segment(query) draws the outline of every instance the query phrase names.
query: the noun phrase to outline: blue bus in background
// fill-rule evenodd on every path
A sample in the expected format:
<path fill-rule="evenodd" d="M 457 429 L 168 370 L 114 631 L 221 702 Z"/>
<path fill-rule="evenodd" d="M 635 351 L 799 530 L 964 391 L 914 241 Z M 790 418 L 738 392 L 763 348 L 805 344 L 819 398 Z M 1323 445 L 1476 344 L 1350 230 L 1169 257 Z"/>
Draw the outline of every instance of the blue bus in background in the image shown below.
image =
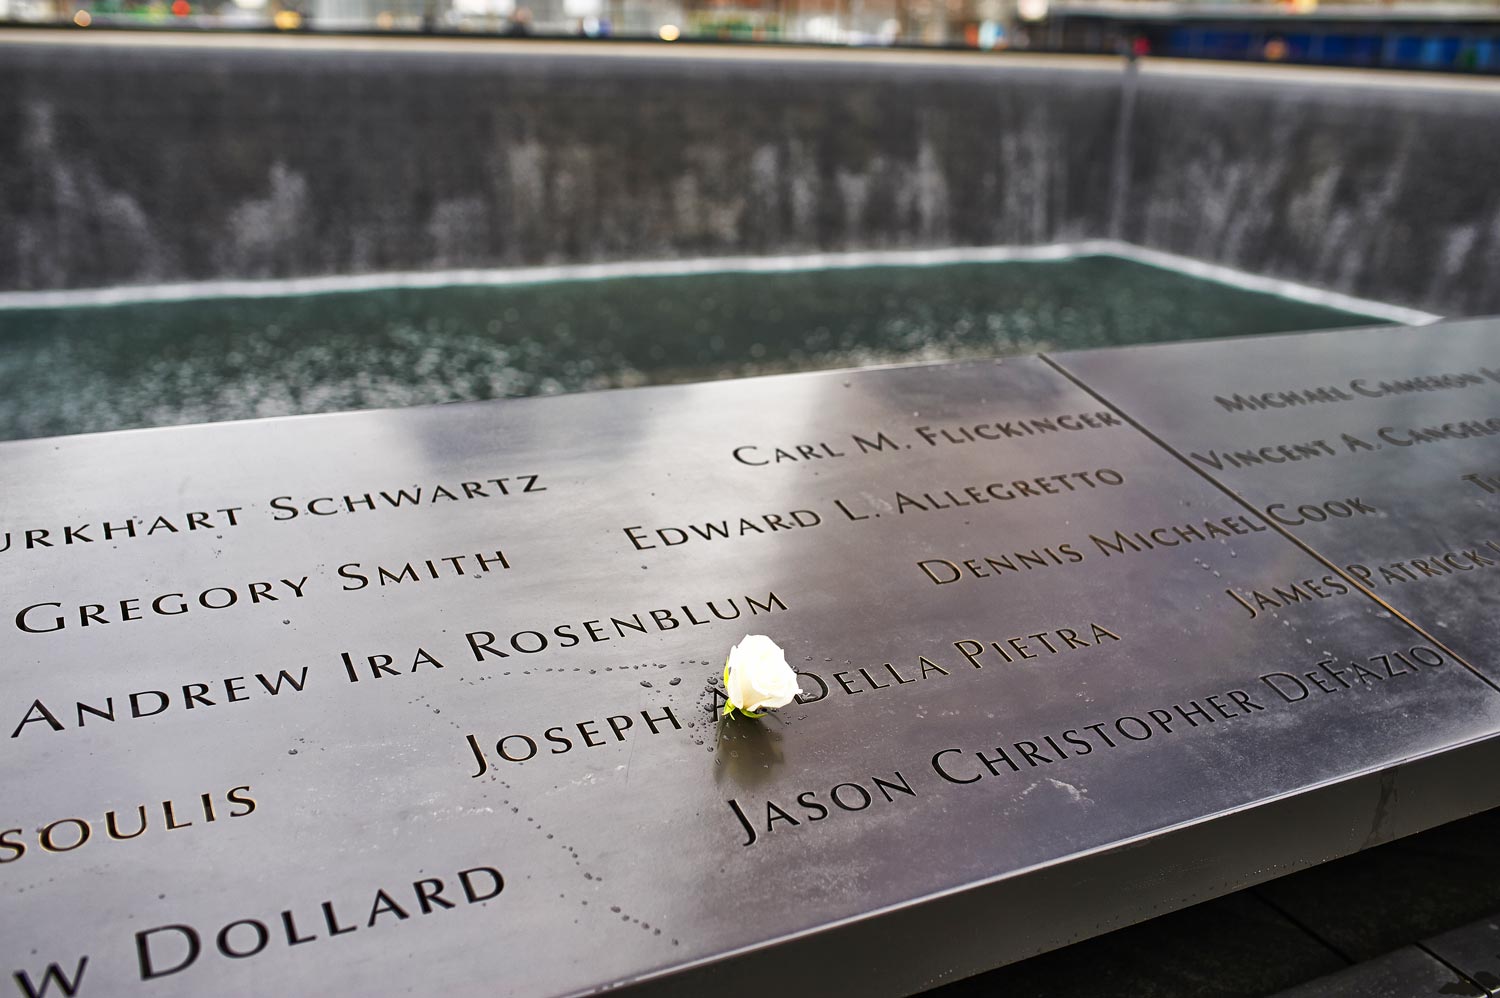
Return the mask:
<path fill-rule="evenodd" d="M 1027 30 L 1029 49 L 1087 53 L 1114 52 L 1176 57 L 1493 74 L 1500 74 L 1500 8 L 1471 5 L 1425 4 L 1323 6 L 1299 13 L 1293 8 L 1254 4 L 1207 4 L 1120 2 L 1053 3 L 1044 20 Z"/>

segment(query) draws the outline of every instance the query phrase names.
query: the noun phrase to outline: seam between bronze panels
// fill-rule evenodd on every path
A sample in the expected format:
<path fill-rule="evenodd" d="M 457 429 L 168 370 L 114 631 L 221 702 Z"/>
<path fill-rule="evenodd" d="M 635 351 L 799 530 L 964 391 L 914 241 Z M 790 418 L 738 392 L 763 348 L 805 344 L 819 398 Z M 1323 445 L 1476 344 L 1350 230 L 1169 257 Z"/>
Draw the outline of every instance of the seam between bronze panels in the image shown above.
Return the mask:
<path fill-rule="evenodd" d="M 1175 448 L 1045 353 L 1038 353 L 1038 357 L 1079 388 L 1112 410 L 1130 425 L 1247 510 L 1281 536 L 1296 546 L 1448 655 L 1496 692 L 1500 692 L 1500 685 L 1448 645 L 1382 597 L 1361 583 L 1309 544 L 1266 515 L 1239 493 L 1189 460 Z"/>
<path fill-rule="evenodd" d="M 1481 995 L 1488 995 L 1492 993 L 1491 989 L 1482 984 L 1471 975 L 1440 955 L 1428 946 L 1425 940 L 1411 944 L 1423 953 L 1453 973 L 1459 978 L 1473 987 Z"/>

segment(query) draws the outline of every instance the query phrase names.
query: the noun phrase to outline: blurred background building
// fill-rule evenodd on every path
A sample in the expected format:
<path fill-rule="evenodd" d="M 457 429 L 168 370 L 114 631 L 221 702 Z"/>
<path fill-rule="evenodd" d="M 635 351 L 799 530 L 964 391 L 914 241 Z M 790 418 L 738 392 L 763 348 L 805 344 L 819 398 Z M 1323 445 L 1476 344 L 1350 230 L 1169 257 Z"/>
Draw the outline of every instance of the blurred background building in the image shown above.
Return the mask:
<path fill-rule="evenodd" d="M 1375 3 L 1326 0 L 1245 3 L 1222 0 L 0 0 L 0 23 L 19 24 L 231 30 L 426 33 L 867 46 L 904 46 L 1145 55 L 1493 73 L 1500 72 L 1500 1 Z"/>

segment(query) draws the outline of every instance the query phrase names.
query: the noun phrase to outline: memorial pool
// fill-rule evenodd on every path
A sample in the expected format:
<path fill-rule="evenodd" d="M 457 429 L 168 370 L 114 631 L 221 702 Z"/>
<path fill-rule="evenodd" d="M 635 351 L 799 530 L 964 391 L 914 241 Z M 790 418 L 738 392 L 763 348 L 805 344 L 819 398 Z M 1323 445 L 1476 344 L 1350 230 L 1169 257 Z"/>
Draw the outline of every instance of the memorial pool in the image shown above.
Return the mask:
<path fill-rule="evenodd" d="M 1090 256 L 1068 260 L 631 277 L 500 286 L 405 288 L 296 296 L 236 297 L 0 311 L 0 438 L 8 439 L 231 419 L 495 398 L 924 360 L 940 360 L 1370 324 L 1372 316 L 1243 289 L 1112 256 Z"/>

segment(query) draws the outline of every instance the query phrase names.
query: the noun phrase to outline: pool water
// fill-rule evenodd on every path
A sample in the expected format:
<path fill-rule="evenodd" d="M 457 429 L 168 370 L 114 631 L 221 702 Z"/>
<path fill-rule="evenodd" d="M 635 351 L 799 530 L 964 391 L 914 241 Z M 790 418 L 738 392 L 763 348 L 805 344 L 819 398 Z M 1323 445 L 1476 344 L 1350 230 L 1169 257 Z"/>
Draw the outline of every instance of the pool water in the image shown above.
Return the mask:
<path fill-rule="evenodd" d="M 0 311 L 0 440 L 253 417 L 483 399 L 923 360 L 970 358 L 1148 342 L 1375 324 L 1368 316 L 1240 289 L 1133 262 L 1099 255 L 1056 262 L 1016 262 L 580 280 L 521 285 L 375 290 L 289 297 L 221 298 L 119 305 Z"/>

